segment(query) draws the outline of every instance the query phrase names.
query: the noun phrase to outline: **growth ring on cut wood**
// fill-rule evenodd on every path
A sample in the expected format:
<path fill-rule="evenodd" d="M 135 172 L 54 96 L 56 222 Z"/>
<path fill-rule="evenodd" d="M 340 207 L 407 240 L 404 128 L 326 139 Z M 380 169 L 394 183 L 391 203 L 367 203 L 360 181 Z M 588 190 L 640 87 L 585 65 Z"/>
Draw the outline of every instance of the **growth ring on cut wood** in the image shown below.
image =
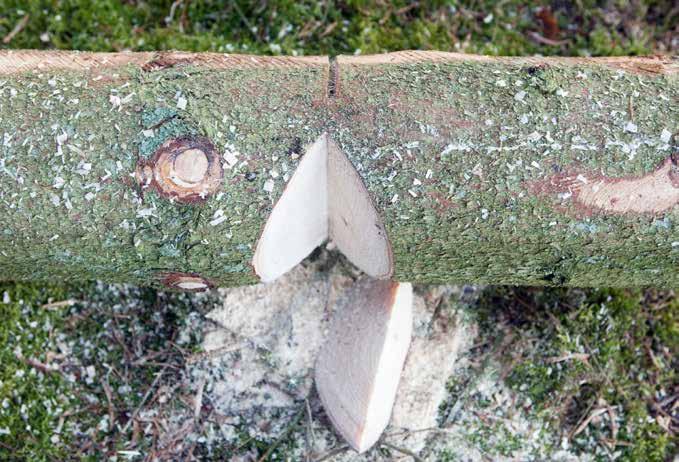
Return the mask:
<path fill-rule="evenodd" d="M 141 183 L 147 183 L 150 179 L 150 184 L 154 187 L 164 196 L 175 199 L 180 202 L 189 203 L 201 201 L 219 189 L 223 178 L 223 170 L 216 150 L 210 141 L 203 137 L 182 137 L 169 140 L 158 148 L 148 165 L 143 166 L 140 170 L 142 179 L 150 173 L 151 177 Z"/>
<path fill-rule="evenodd" d="M 164 273 L 161 282 L 169 288 L 174 289 L 193 292 L 200 292 L 205 291 L 213 287 L 212 283 L 206 279 L 194 273 L 168 272 L 170 273 Z"/>

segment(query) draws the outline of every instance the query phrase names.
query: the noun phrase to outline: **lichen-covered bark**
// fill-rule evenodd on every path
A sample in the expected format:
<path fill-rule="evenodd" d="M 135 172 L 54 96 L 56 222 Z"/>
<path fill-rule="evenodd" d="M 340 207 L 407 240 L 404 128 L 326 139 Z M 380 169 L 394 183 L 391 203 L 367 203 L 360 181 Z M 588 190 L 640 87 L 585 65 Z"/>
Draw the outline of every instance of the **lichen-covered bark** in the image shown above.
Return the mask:
<path fill-rule="evenodd" d="M 396 279 L 422 282 L 467 281 L 510 284 L 610 285 L 679 285 L 679 234 L 677 209 L 662 209 L 657 213 L 619 212 L 615 207 L 598 209 L 574 200 L 574 189 L 554 187 L 567 171 L 576 183 L 590 181 L 595 173 L 616 182 L 619 177 L 645 175 L 658 169 L 673 153 L 669 135 L 679 130 L 679 84 L 676 72 L 653 73 L 625 70 L 616 65 L 576 61 L 473 60 L 391 63 L 339 58 L 340 92 L 332 135 L 359 169 L 383 215 L 393 247 Z"/>
<path fill-rule="evenodd" d="M 339 58 L 329 86 L 330 65 L 318 58 L 302 61 L 210 55 L 160 55 L 104 60 L 101 55 L 79 57 L 77 66 L 64 65 L 66 58 L 42 67 L 9 65 L 13 59 L 0 55 L 0 279 L 76 280 L 96 278 L 145 284 L 162 282 L 175 273 L 197 274 L 216 285 L 239 285 L 257 281 L 249 265 L 260 231 L 306 145 L 327 131 L 358 169 L 381 212 L 393 247 L 396 279 L 420 282 L 459 281 L 518 284 L 608 285 L 679 285 L 679 236 L 677 207 L 623 208 L 600 202 L 592 178 L 611 194 L 610 184 L 655 174 L 678 147 L 671 137 L 679 128 L 679 85 L 675 62 L 667 60 L 582 60 L 496 59 L 435 54 L 399 55 L 371 59 Z M 138 168 L 167 140 L 184 136 L 207 137 L 223 157 L 223 189 L 200 202 L 185 204 L 170 200 L 139 180 Z M 672 201 L 671 190 L 661 198 Z"/>
<path fill-rule="evenodd" d="M 265 61 L 256 66 L 219 67 L 189 63 L 146 71 L 134 64 L 100 70 L 51 69 L 0 75 L 0 279 L 77 280 L 96 278 L 142 284 L 157 283 L 166 279 L 169 272 L 196 273 L 216 284 L 239 285 L 257 281 L 249 265 L 258 235 L 285 180 L 293 171 L 304 146 L 322 134 L 324 118 L 321 110 L 327 79 L 327 65 L 283 66 Z M 135 171 L 140 160 L 147 159 L 168 139 L 196 135 L 207 137 L 223 156 L 224 172 L 223 189 L 201 203 L 187 204 L 171 201 L 137 182 Z"/>

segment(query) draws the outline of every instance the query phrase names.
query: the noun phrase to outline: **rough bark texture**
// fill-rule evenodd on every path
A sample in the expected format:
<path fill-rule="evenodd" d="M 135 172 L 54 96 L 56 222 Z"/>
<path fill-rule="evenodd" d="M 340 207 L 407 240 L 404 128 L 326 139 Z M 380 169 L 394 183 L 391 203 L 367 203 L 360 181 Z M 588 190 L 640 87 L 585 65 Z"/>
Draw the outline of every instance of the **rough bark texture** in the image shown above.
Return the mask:
<path fill-rule="evenodd" d="M 382 215 L 393 247 L 396 279 L 417 282 L 465 281 L 487 283 L 585 285 L 679 285 L 679 231 L 672 154 L 677 152 L 679 85 L 677 61 L 669 58 L 614 58 L 596 59 L 494 58 L 437 53 L 407 53 L 357 58 L 273 58 L 175 53 L 112 54 L 0 52 L 0 279 L 68 280 L 99 279 L 145 284 L 176 280 L 178 273 L 204 278 L 211 285 L 240 285 L 257 281 L 250 264 L 259 233 L 305 147 L 326 131 L 355 164 Z M 149 180 L 143 168 L 166 141 L 183 138 L 208 139 L 220 155 L 223 166 L 222 190 L 187 204 L 167 197 Z"/>

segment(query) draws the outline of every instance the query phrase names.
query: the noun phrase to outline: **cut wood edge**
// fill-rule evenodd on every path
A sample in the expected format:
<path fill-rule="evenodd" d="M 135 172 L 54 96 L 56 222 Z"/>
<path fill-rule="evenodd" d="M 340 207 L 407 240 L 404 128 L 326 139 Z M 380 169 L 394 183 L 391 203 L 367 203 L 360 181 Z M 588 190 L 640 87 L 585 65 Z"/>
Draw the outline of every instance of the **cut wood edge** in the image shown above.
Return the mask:
<path fill-rule="evenodd" d="M 600 65 L 640 74 L 679 74 L 679 59 L 669 56 L 658 55 L 654 56 L 626 57 L 498 57 L 451 52 L 408 50 L 403 51 L 372 55 L 360 55 L 356 56 L 346 55 L 337 56 L 336 60 L 340 70 L 344 66 L 369 66 L 392 65 L 425 63 L 480 62 L 511 64 L 530 66 L 553 65 L 565 65 L 569 66 L 584 65 Z"/>
<path fill-rule="evenodd" d="M 329 67 L 329 57 L 321 56 L 298 57 L 288 56 L 262 56 L 239 54 L 211 53 L 194 53 L 173 51 L 161 52 L 97 52 L 22 50 L 0 50 L 0 75 L 35 71 L 39 72 L 61 70 L 88 71 L 123 67 L 129 65 L 140 67 L 146 71 L 153 71 L 180 65 L 190 65 L 203 66 L 217 69 L 240 68 L 295 68 L 315 66 Z"/>
<path fill-rule="evenodd" d="M 608 177 L 600 173 L 584 170 L 574 170 L 557 174 L 542 180 L 528 183 L 530 189 L 540 195 L 553 199 L 555 195 L 563 205 L 571 202 L 576 212 L 588 216 L 596 213 L 608 215 L 641 214 L 657 215 L 668 211 L 679 205 L 679 177 L 675 163 L 674 156 L 670 156 L 652 171 L 642 176 Z"/>
<path fill-rule="evenodd" d="M 324 133 L 306 152 L 273 209 L 258 241 L 253 261 L 255 272 L 263 282 L 271 282 L 291 269 L 305 258 L 318 246 L 330 238 L 350 261 L 369 276 L 378 279 L 389 279 L 393 272 L 393 259 L 391 247 L 383 222 L 359 174 L 339 146 Z"/>
<path fill-rule="evenodd" d="M 328 336 L 316 362 L 315 373 L 316 387 L 325 410 L 336 430 L 354 450 L 360 453 L 367 451 L 376 443 L 389 422 L 400 378 L 412 337 L 412 311 L 413 297 L 411 284 L 367 279 L 356 283 L 338 303 Z"/>
<path fill-rule="evenodd" d="M 291 269 L 300 262 L 328 238 L 327 175 L 327 135 L 323 134 L 306 151 L 267 220 L 257 245 L 253 260 L 254 270 L 263 282 L 271 282 Z"/>
<path fill-rule="evenodd" d="M 195 53 L 175 51 L 145 52 L 94 52 L 43 50 L 0 50 L 0 75 L 37 71 L 71 70 L 82 71 L 121 67 L 129 65 L 140 67 L 146 71 L 154 71 L 181 65 L 194 65 L 218 69 L 239 68 L 279 68 L 330 67 L 329 56 L 264 56 L 207 52 Z M 679 60 L 668 55 L 629 57 L 499 57 L 439 51 L 407 50 L 396 52 L 372 55 L 347 56 L 341 55 L 336 58 L 336 62 L 340 69 L 345 66 L 402 64 L 461 62 L 513 63 L 532 66 L 547 65 L 603 65 L 635 73 L 648 74 L 679 74 Z"/>

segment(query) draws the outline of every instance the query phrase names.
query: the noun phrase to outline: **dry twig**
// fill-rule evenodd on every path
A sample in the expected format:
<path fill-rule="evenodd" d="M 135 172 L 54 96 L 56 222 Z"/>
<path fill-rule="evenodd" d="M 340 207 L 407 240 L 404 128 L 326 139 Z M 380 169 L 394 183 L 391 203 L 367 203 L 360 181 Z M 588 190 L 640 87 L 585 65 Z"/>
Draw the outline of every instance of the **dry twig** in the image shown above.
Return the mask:
<path fill-rule="evenodd" d="M 29 20 L 30 16 L 29 14 L 25 14 L 21 19 L 9 33 L 3 38 L 2 43 L 6 45 L 10 43 L 13 38 L 24 29 L 27 24 Z"/>

